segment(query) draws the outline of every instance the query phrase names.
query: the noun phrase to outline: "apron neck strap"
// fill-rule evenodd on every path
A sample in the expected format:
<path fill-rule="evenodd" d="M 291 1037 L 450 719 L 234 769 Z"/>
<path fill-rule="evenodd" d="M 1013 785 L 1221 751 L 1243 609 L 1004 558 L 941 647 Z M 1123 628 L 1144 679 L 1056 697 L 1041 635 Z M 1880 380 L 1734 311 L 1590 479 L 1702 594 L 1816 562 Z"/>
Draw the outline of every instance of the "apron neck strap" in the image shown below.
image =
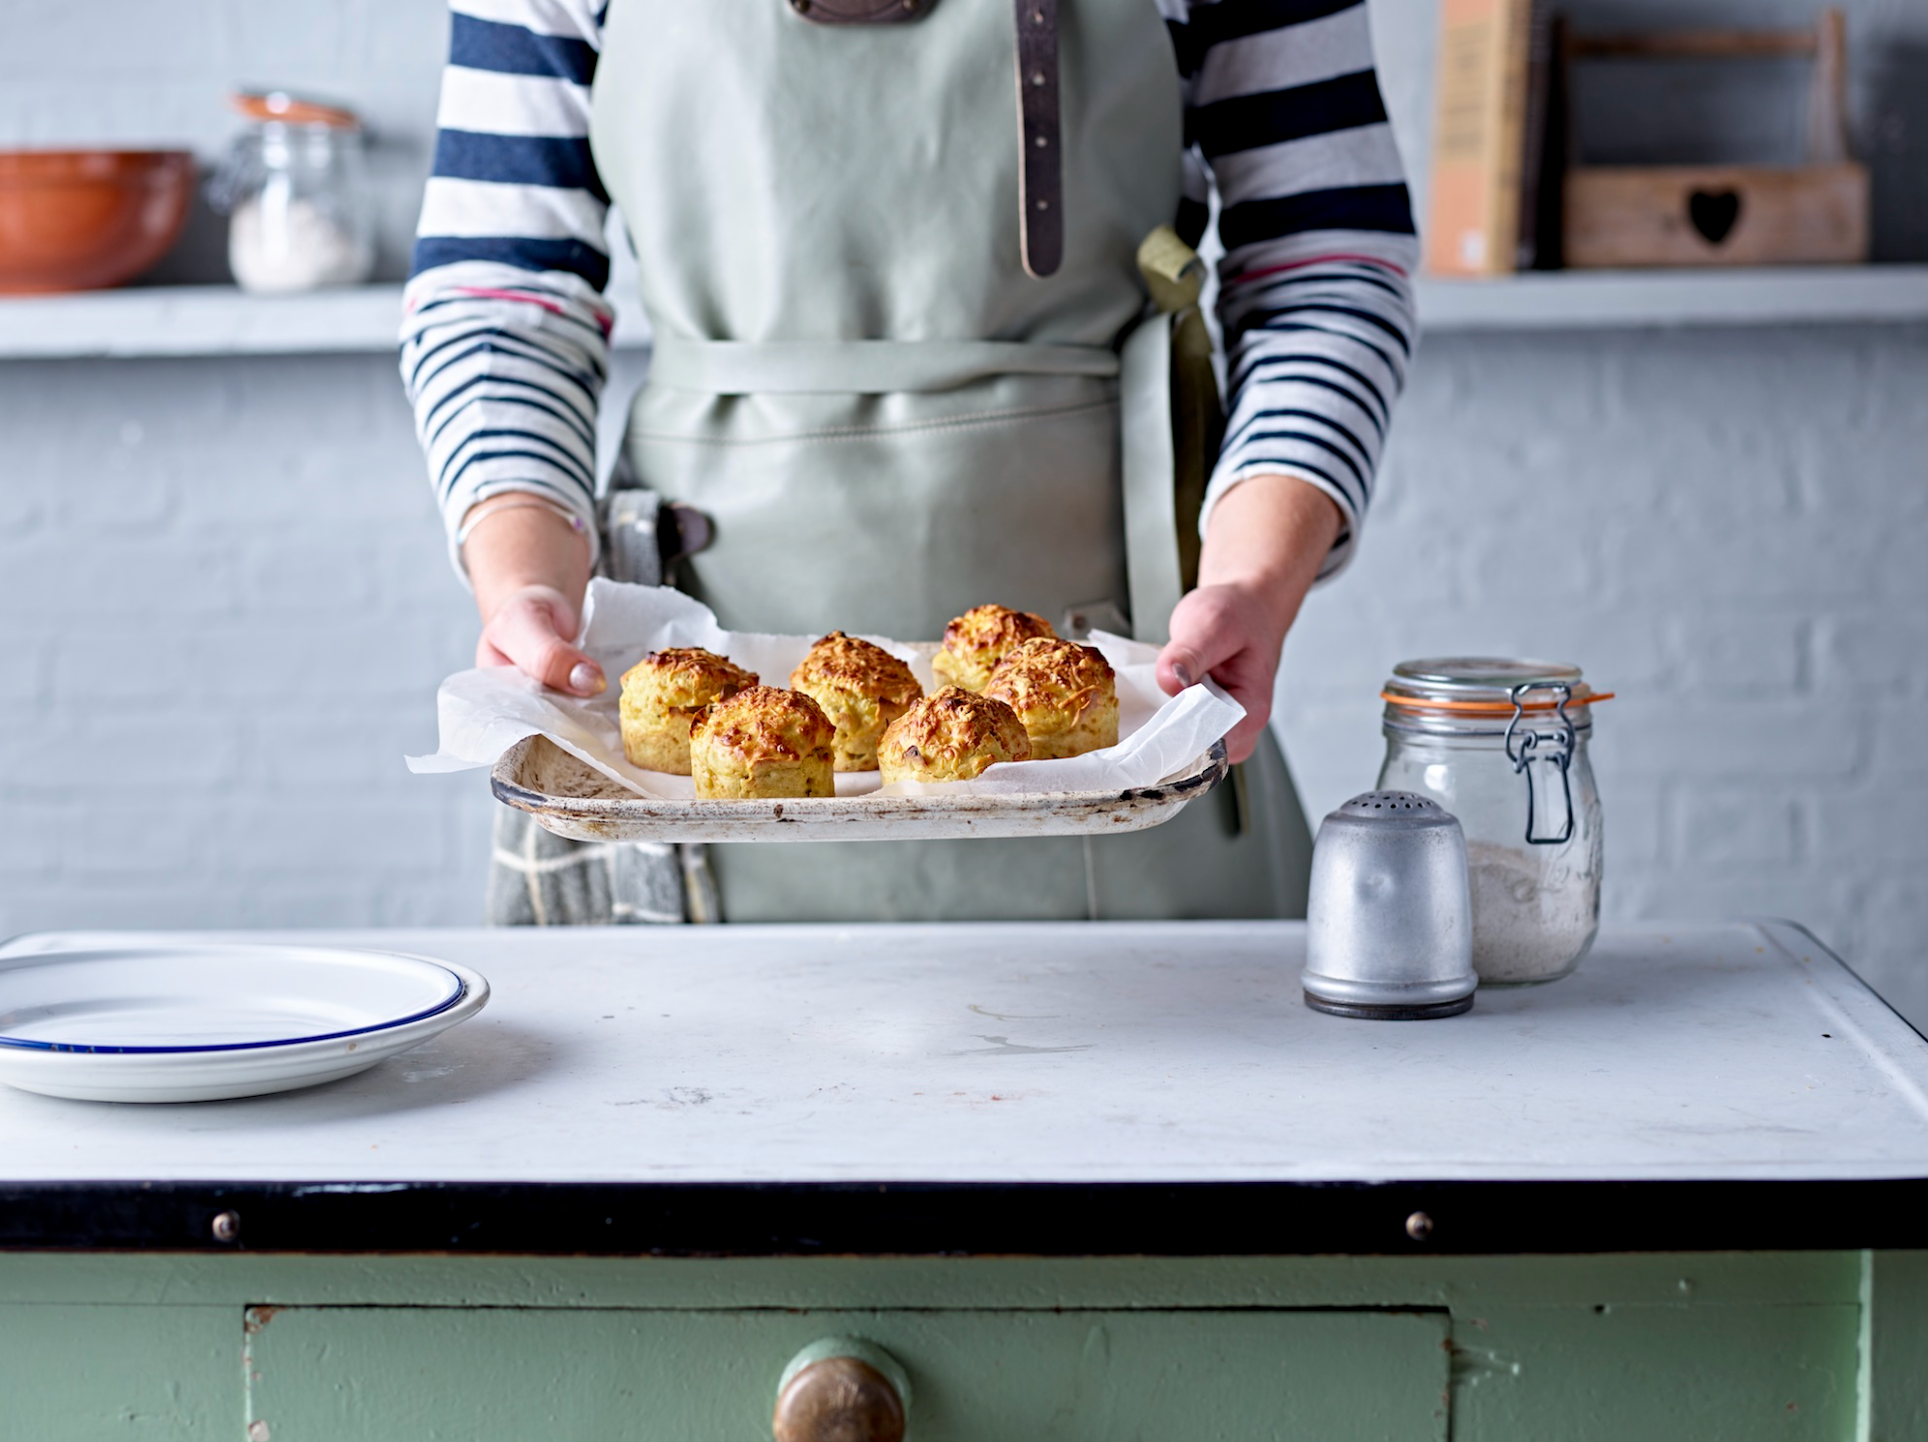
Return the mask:
<path fill-rule="evenodd" d="M 1041 279 L 1056 273 L 1062 261 L 1064 236 L 1058 47 L 1058 0 L 1014 0 L 1017 37 L 1017 79 L 1022 155 L 1020 195 L 1020 231 L 1024 269 L 1032 276 Z"/>

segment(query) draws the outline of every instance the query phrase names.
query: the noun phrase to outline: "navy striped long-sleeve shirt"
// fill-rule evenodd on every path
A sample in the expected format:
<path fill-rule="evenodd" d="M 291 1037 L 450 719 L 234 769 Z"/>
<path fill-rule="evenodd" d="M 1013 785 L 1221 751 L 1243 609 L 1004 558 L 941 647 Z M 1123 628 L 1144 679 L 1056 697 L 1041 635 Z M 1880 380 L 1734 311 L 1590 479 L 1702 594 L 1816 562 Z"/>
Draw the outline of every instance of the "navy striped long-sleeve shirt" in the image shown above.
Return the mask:
<path fill-rule="evenodd" d="M 1410 277 L 1419 253 L 1402 168 L 1376 81 L 1365 0 L 1156 0 L 1169 25 L 1186 95 L 1185 199 L 1178 226 L 1195 243 L 1205 231 L 1210 187 L 1219 191 L 1219 315 L 1227 347 L 1229 424 L 1203 518 L 1226 489 L 1254 475 L 1284 473 L 1315 485 L 1339 503 L 1348 523 L 1322 574 L 1334 574 L 1352 555 L 1415 336 Z M 604 230 L 609 202 L 589 150 L 590 97 L 607 0 L 453 0 L 452 48 L 443 83 L 436 154 L 422 209 L 402 337 L 402 371 L 449 531 L 476 502 L 508 490 L 542 494 L 593 523 L 596 408 L 605 376 L 612 312 L 602 293 L 610 273 Z"/>

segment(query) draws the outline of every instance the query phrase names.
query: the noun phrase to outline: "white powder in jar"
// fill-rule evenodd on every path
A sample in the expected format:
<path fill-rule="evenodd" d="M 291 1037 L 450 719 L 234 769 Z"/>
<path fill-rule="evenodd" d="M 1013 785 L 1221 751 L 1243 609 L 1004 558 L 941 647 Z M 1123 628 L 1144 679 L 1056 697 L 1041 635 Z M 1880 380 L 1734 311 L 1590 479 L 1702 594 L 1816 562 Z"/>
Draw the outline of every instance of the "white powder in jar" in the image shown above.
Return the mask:
<path fill-rule="evenodd" d="M 230 265 L 241 288 L 256 293 L 296 292 L 332 285 L 353 284 L 367 279 L 373 268 L 372 249 L 326 208 L 310 200 L 295 197 L 284 204 L 265 205 L 257 195 L 238 203 L 232 216 L 229 246 Z"/>
<path fill-rule="evenodd" d="M 1512 847 L 1470 839 L 1467 846 L 1473 922 L 1473 962 L 1482 983 L 1519 983 L 1550 980 L 1566 974 L 1589 949 L 1598 927 L 1598 860 L 1587 870 L 1588 847 Z"/>

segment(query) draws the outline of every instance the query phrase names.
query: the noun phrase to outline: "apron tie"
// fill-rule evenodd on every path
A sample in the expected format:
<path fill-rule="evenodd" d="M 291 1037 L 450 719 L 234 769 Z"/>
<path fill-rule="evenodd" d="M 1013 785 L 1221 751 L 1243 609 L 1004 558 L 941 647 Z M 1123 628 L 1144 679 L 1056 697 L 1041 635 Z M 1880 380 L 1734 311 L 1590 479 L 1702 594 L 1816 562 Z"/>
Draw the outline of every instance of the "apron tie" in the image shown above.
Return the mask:
<path fill-rule="evenodd" d="M 770 394 L 878 394 L 943 391 L 1003 375 L 1028 374 L 1116 377 L 1120 369 L 1119 355 L 1108 347 L 993 341 L 944 340 L 922 341 L 866 340 L 815 342 L 739 342 L 658 336 L 649 372 L 650 385 L 717 395 Z"/>

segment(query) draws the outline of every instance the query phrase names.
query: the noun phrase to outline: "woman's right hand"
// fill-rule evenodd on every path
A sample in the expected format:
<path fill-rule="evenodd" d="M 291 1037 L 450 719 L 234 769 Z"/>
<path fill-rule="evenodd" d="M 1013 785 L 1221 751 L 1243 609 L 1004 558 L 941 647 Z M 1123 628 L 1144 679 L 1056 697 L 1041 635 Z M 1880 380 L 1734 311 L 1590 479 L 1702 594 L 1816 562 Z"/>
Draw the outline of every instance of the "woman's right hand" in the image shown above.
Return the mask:
<path fill-rule="evenodd" d="M 607 680 L 596 663 L 570 643 L 579 626 L 579 612 L 561 592 L 552 586 L 536 584 L 513 591 L 486 620 L 477 648 L 477 665 L 483 667 L 512 665 L 549 687 L 585 698 L 605 691 Z"/>
<path fill-rule="evenodd" d="M 604 692 L 608 683 L 600 667 L 572 643 L 580 625 L 581 602 L 589 578 L 590 554 L 588 539 L 546 506 L 508 506 L 499 494 L 478 502 L 465 519 L 466 524 L 499 507 L 503 510 L 475 527 L 462 550 L 484 628 L 476 650 L 478 667 L 513 665 L 548 687 L 583 698 Z"/>

